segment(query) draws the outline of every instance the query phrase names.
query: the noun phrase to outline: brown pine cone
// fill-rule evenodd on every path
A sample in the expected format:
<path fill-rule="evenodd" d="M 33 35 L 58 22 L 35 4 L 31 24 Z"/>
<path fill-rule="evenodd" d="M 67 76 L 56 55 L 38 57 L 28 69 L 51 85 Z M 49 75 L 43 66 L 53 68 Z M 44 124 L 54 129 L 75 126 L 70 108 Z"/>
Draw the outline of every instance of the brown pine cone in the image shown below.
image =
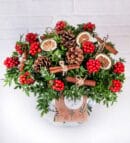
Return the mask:
<path fill-rule="evenodd" d="M 74 34 L 73 35 L 72 31 L 68 30 L 69 31 L 61 30 L 63 31 L 59 31 L 58 34 L 59 35 L 62 37 L 61 44 L 62 45 L 67 48 L 69 48 L 76 47 L 77 43 L 76 45 L 76 38 Z"/>
<path fill-rule="evenodd" d="M 75 64 L 80 65 L 82 62 L 84 58 L 82 49 L 78 47 L 74 48 L 70 48 L 66 53 L 66 60 L 68 64 Z"/>
<path fill-rule="evenodd" d="M 40 56 L 35 60 L 34 64 L 34 68 L 35 72 L 40 72 L 42 66 L 43 67 L 49 68 L 51 65 L 51 63 L 49 59 L 45 56 Z"/>

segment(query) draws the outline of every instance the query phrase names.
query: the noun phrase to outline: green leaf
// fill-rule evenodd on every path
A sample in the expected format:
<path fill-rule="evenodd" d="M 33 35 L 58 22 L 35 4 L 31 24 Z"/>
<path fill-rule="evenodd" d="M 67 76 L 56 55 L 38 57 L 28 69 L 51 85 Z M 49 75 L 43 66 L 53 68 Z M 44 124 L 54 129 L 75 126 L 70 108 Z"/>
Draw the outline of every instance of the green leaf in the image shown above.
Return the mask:
<path fill-rule="evenodd" d="M 44 81 L 48 81 L 51 80 L 55 78 L 55 75 L 54 74 L 50 74 L 48 70 L 47 69 L 43 67 L 42 69 L 41 67 L 41 72 L 40 70 L 41 76 L 46 80 Z"/>

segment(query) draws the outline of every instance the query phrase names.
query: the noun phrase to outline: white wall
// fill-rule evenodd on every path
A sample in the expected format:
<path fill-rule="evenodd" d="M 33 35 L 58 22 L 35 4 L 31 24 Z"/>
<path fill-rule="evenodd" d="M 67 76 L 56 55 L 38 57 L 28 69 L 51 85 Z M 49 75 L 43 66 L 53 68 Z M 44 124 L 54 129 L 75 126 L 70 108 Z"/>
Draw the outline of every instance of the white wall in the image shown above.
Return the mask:
<path fill-rule="evenodd" d="M 39 114 L 35 108 L 35 98 L 31 97 L 29 98 L 25 96 L 25 94 L 20 91 L 16 91 L 12 88 L 7 87 L 3 87 L 1 81 L 0 92 L 0 143 L 88 143 L 116 143 L 114 142 L 123 143 L 130 143 L 129 131 L 130 133 L 130 97 L 129 93 L 130 79 L 130 33 L 130 4 L 129 0 L 59 0 L 0 0 L 0 69 L 0 78 L 3 78 L 3 74 L 5 70 L 2 64 L 3 60 L 14 48 L 15 42 L 19 38 L 19 34 L 24 33 L 31 31 L 41 33 L 45 30 L 45 27 L 50 26 L 54 26 L 57 20 L 67 20 L 69 23 L 74 24 L 91 21 L 91 22 L 96 23 L 97 29 L 96 31 L 102 36 L 109 34 L 111 40 L 115 43 L 118 50 L 120 51 L 117 57 L 123 57 L 127 60 L 126 67 L 126 71 L 127 79 L 124 86 L 123 93 L 119 94 L 118 103 L 108 109 L 100 105 L 96 105 L 86 125 L 78 127 L 69 128 L 61 127 L 56 127 L 50 124 L 45 120 L 39 116 Z"/>

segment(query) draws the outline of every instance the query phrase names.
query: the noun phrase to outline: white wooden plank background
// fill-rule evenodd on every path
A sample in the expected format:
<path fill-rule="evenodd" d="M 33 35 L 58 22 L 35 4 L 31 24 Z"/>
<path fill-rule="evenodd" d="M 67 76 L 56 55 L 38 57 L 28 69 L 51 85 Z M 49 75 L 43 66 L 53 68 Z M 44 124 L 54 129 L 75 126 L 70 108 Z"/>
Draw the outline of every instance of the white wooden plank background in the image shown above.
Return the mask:
<path fill-rule="evenodd" d="M 40 119 L 39 114 L 35 108 L 35 98 L 29 98 L 24 95 L 21 91 L 14 91 L 12 88 L 4 87 L 4 89 L 1 82 L 0 89 L 1 93 L 0 97 L 0 142 L 3 143 L 46 143 L 87 143 L 85 142 L 94 143 L 116 143 L 114 142 L 123 143 L 130 143 L 129 131 L 130 133 L 130 116 L 129 112 L 130 106 L 129 85 L 130 87 L 130 4 L 129 0 L 69 0 L 0 0 L 0 62 L 0 78 L 3 78 L 3 74 L 5 70 L 3 64 L 3 60 L 13 49 L 16 41 L 21 33 L 26 33 L 30 31 L 41 33 L 44 31 L 47 26 L 54 26 L 57 20 L 66 20 L 70 23 L 75 25 L 79 23 L 86 22 L 90 21 L 96 24 L 97 29 L 96 30 L 102 37 L 109 34 L 110 38 L 115 44 L 120 53 L 116 57 L 124 57 L 126 60 L 126 74 L 127 78 L 126 82 L 124 86 L 124 91 L 119 97 L 119 102 L 109 109 L 99 105 L 96 105 L 92 114 L 88 122 L 84 127 L 68 128 L 57 128 L 49 124 L 41 118 Z"/>

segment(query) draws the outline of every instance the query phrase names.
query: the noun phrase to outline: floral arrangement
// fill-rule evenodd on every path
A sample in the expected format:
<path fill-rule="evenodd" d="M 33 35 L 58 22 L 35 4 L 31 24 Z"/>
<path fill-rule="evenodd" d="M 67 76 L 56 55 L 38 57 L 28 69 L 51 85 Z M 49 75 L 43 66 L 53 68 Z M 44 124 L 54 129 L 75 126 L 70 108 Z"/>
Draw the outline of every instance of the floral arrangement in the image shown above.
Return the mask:
<path fill-rule="evenodd" d="M 4 65 L 6 66 L 5 83 L 6 85 L 10 85 L 15 82 L 15 89 L 19 88 L 23 90 L 28 96 L 31 92 L 36 96 L 37 100 L 37 107 L 41 112 L 41 116 L 49 111 L 49 105 L 53 99 L 58 100 L 62 96 L 73 99 L 79 99 L 84 96 L 86 96 L 98 103 L 102 103 L 108 106 L 116 101 L 117 101 L 118 94 L 121 90 L 125 77 L 124 73 L 125 69 L 124 64 L 124 60 L 120 58 L 121 59 L 115 60 L 112 55 L 112 54 L 116 55 L 118 52 L 113 44 L 108 40 L 108 36 L 102 39 L 96 34 L 95 30 L 96 26 L 90 22 L 77 25 L 77 27 L 70 25 L 65 21 L 58 21 L 53 29 L 51 28 L 47 28 L 45 33 L 41 35 L 41 36 L 35 33 L 29 33 L 25 35 L 20 36 L 20 40 L 16 42 L 15 48 L 10 57 L 7 57 L 4 61 Z"/>

